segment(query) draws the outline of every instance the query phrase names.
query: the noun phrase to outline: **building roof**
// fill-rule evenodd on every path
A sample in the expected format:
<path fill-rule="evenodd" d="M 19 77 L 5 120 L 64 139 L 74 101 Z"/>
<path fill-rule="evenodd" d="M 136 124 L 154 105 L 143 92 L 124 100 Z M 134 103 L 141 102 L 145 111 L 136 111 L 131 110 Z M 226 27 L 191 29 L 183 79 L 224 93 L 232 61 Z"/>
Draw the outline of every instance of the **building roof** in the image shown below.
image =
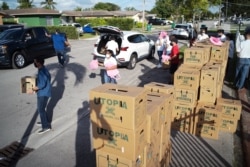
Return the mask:
<path fill-rule="evenodd" d="M 59 11 L 55 10 L 40 8 L 28 8 L 24 9 L 18 9 L 4 10 L 2 11 L 9 15 L 15 16 L 26 15 L 61 15 L 61 13 Z"/>
<path fill-rule="evenodd" d="M 90 10 L 86 11 L 62 11 L 62 15 L 65 16 L 73 16 L 82 17 L 80 16 L 85 17 L 92 17 L 109 16 L 111 17 L 116 16 L 133 16 L 139 13 L 142 13 L 139 11 L 115 11 L 99 10 Z"/>

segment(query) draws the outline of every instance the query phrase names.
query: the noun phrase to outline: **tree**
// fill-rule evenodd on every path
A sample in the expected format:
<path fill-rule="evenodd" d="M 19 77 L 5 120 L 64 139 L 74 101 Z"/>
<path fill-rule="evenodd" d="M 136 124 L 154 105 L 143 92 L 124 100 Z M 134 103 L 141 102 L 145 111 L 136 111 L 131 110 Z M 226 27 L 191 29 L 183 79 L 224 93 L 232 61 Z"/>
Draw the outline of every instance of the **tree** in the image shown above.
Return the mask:
<path fill-rule="evenodd" d="M 9 8 L 8 4 L 5 2 L 3 2 L 0 8 L 2 9 L 0 10 L 8 10 Z"/>
<path fill-rule="evenodd" d="M 103 10 L 112 11 L 121 10 L 121 9 L 118 5 L 111 3 L 106 3 L 100 2 L 94 5 L 94 10 Z"/>
<path fill-rule="evenodd" d="M 75 11 L 82 11 L 83 9 L 81 7 L 77 6 L 74 10 Z"/>
<path fill-rule="evenodd" d="M 223 0 L 222 6 L 223 6 L 221 10 L 224 15 L 227 16 L 232 16 L 236 15 L 238 18 L 241 14 L 242 17 L 250 17 L 249 9 L 250 7 L 250 1 L 248 0 L 225 0 L 224 2 Z"/>
<path fill-rule="evenodd" d="M 126 7 L 125 10 L 128 11 L 136 11 L 138 10 L 133 7 Z"/>
<path fill-rule="evenodd" d="M 52 1 L 54 0 L 45 0 L 45 1 L 40 3 L 43 8 L 48 9 L 56 9 L 55 6 L 57 3 L 55 2 Z"/>
<path fill-rule="evenodd" d="M 33 8 L 36 6 L 32 4 L 33 2 L 33 0 L 17 0 L 17 1 L 19 4 L 19 6 L 17 6 L 17 9 L 32 8 Z"/>
<path fill-rule="evenodd" d="M 220 0 L 184 0 L 186 1 L 180 0 L 156 0 L 155 7 L 151 10 L 157 13 L 159 17 L 165 17 L 174 16 L 179 17 L 183 15 L 186 19 L 191 19 L 195 16 L 201 16 L 202 14 L 203 13 L 208 10 L 209 6 L 217 4 L 219 4 Z"/>

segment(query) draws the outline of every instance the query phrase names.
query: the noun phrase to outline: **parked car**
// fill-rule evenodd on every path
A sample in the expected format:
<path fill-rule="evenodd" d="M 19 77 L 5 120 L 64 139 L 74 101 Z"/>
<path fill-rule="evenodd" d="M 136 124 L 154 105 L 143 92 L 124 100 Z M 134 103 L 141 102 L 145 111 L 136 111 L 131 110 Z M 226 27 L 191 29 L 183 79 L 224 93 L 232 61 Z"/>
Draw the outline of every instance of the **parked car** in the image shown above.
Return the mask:
<path fill-rule="evenodd" d="M 96 42 L 94 48 L 94 55 L 98 60 L 99 62 L 103 62 L 105 57 L 105 46 L 108 41 L 109 41 L 111 36 L 114 36 L 117 43 L 118 43 L 119 47 L 119 51 L 115 57 L 119 66 L 125 66 L 129 69 L 134 69 L 139 59 L 148 58 L 152 58 L 154 57 L 155 49 L 155 45 L 154 41 L 150 39 L 146 36 L 143 34 L 139 32 L 129 31 L 121 31 L 119 28 L 110 26 L 98 26 L 100 27 L 95 27 L 93 28 L 95 31 L 100 33 L 100 37 L 99 38 Z"/>
<path fill-rule="evenodd" d="M 89 22 L 88 24 L 84 25 L 83 28 L 83 32 L 86 33 L 94 33 L 95 32 L 91 26 Z"/>
<path fill-rule="evenodd" d="M 81 24 L 77 23 L 67 23 L 63 24 L 60 24 L 60 26 L 74 26 L 79 34 L 82 35 L 83 34 L 83 30 Z"/>
<path fill-rule="evenodd" d="M 241 20 L 241 24 L 244 25 L 250 25 L 250 18 L 246 18 L 246 19 Z"/>
<path fill-rule="evenodd" d="M 150 19 L 148 20 L 148 24 L 155 25 L 166 25 L 167 24 L 166 21 L 159 18 L 153 18 L 155 19 Z"/>
<path fill-rule="evenodd" d="M 23 68 L 29 62 L 33 61 L 34 58 L 40 57 L 44 58 L 55 55 L 55 52 L 53 47 L 53 43 L 51 39 L 44 34 L 49 32 L 47 30 L 45 27 L 27 27 L 25 28 L 16 28 L 10 29 L 5 31 L 0 34 L 0 66 L 9 66 L 15 68 Z"/>
<path fill-rule="evenodd" d="M 25 26 L 21 24 L 8 24 L 6 25 L 0 25 L 0 33 L 6 30 L 14 28 L 23 27 Z"/>
<path fill-rule="evenodd" d="M 176 24 L 175 27 L 172 32 L 172 35 L 176 36 L 178 38 L 183 38 L 187 39 L 190 38 L 193 30 L 192 26 L 189 24 Z"/>

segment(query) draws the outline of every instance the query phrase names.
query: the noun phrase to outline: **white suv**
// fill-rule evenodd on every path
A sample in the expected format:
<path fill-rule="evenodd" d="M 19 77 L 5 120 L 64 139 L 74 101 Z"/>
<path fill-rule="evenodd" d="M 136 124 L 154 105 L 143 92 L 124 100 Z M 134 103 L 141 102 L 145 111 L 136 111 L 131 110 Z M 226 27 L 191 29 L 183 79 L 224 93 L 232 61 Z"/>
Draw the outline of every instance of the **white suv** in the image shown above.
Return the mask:
<path fill-rule="evenodd" d="M 134 69 L 138 60 L 140 59 L 147 58 L 152 58 L 154 57 L 155 49 L 155 45 L 154 41 L 150 39 L 146 36 L 143 34 L 139 32 L 129 31 L 121 31 L 119 28 L 111 26 L 98 26 L 100 27 L 95 27 L 93 28 L 95 31 L 100 33 L 100 36 L 96 42 L 94 48 L 94 55 L 98 60 L 99 62 L 103 62 L 105 57 L 105 49 L 106 43 L 110 40 L 111 36 L 115 37 L 115 41 L 117 42 L 119 47 L 119 51 L 115 57 L 119 66 L 125 66 L 129 69 Z"/>

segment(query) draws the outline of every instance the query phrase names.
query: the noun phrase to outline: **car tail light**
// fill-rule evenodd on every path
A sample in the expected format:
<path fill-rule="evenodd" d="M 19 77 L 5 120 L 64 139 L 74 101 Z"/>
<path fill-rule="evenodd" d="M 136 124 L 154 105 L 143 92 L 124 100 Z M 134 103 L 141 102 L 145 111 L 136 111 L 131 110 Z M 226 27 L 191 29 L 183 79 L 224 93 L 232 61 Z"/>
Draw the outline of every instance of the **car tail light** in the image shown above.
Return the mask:
<path fill-rule="evenodd" d="M 123 51 L 128 51 L 126 50 L 130 47 L 121 47 L 120 50 Z"/>

